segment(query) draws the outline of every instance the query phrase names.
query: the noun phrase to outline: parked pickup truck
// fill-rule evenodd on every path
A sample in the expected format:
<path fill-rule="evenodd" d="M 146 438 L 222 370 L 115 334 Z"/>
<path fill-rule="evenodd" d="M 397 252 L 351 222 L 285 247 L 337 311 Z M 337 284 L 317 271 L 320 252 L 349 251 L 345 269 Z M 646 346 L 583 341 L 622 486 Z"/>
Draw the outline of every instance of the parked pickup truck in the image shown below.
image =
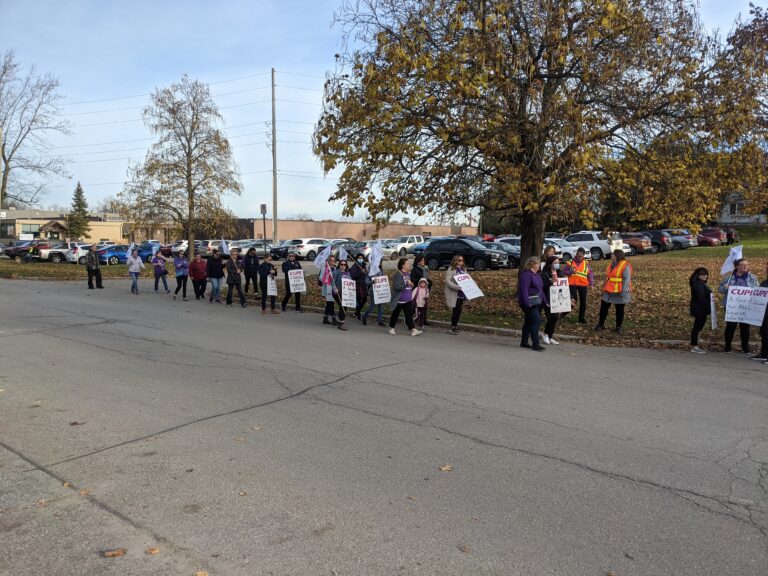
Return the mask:
<path fill-rule="evenodd" d="M 66 262 L 68 258 L 69 253 L 73 248 L 85 245 L 84 243 L 78 242 L 70 242 L 43 247 L 40 245 L 39 250 L 38 257 L 40 261 L 47 261 L 57 263 Z"/>

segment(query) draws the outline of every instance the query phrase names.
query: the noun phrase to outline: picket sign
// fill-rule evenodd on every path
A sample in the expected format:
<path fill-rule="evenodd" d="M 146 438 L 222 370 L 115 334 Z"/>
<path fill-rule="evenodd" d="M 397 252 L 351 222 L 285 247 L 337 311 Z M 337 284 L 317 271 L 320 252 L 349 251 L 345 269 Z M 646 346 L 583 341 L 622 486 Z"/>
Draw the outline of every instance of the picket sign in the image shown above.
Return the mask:
<path fill-rule="evenodd" d="M 374 304 L 388 304 L 391 300 L 391 292 L 388 278 L 385 276 L 377 276 L 372 278 L 373 282 L 372 286 L 373 290 Z"/>
<path fill-rule="evenodd" d="M 716 299 L 714 294 L 710 294 L 710 301 L 711 323 L 711 327 L 712 331 L 717 330 L 718 326 Z"/>
<path fill-rule="evenodd" d="M 761 326 L 762 324 L 768 302 L 768 288 L 749 288 L 737 286 L 731 286 L 728 291 L 725 320 L 727 322 L 738 322 L 757 326 Z"/>
<path fill-rule="evenodd" d="M 572 303 L 569 288 L 569 283 L 567 278 L 558 278 L 550 288 L 549 300 L 550 302 L 550 313 L 562 313 L 571 312 L 572 308 Z"/>
<path fill-rule="evenodd" d="M 341 298 L 343 307 L 354 308 L 356 307 L 356 281 L 350 278 L 342 278 L 341 282 L 342 286 L 342 291 Z"/>
<path fill-rule="evenodd" d="M 270 275 L 267 279 L 267 296 L 277 296 L 277 284 L 274 276 Z"/>
<path fill-rule="evenodd" d="M 472 300 L 479 297 L 484 297 L 483 293 L 469 274 L 459 274 L 454 276 L 455 281 L 459 285 L 467 300 Z"/>
<path fill-rule="evenodd" d="M 294 269 L 288 271 L 288 276 L 290 291 L 292 293 L 306 292 L 306 284 L 303 269 Z"/>

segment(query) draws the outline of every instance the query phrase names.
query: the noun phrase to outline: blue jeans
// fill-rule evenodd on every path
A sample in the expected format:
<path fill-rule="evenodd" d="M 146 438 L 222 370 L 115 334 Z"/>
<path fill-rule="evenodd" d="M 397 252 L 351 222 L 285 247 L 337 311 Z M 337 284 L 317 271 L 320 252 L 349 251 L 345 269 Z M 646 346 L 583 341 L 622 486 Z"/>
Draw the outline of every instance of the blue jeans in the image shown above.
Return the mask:
<path fill-rule="evenodd" d="M 384 316 L 383 308 L 383 304 L 375 304 L 374 299 L 372 293 L 369 292 L 370 299 L 368 307 L 364 313 L 363 312 L 363 316 L 366 320 L 370 315 L 375 307 L 377 307 L 377 323 L 382 323 Z"/>
<path fill-rule="evenodd" d="M 534 307 L 528 308 L 523 307 L 524 315 L 524 322 L 522 328 L 522 333 L 521 346 L 527 346 L 529 337 L 532 341 L 532 345 L 535 349 L 540 346 L 539 339 L 539 331 L 541 324 L 540 306 L 535 306 Z"/>
<path fill-rule="evenodd" d="M 165 291 L 167 292 L 169 291 L 168 284 L 166 278 L 166 274 L 155 272 L 154 287 L 156 292 L 157 290 L 158 292 L 159 281 L 161 278 L 163 283 Z"/>
<path fill-rule="evenodd" d="M 140 273 L 141 272 L 130 272 L 130 275 L 132 280 L 132 284 L 131 289 L 132 293 L 138 294 L 138 280 Z"/>
<path fill-rule="evenodd" d="M 220 298 L 221 283 L 222 279 L 220 278 L 215 278 L 211 277 L 209 280 L 211 284 L 211 290 L 210 294 L 209 299 L 214 300 L 219 300 Z"/>

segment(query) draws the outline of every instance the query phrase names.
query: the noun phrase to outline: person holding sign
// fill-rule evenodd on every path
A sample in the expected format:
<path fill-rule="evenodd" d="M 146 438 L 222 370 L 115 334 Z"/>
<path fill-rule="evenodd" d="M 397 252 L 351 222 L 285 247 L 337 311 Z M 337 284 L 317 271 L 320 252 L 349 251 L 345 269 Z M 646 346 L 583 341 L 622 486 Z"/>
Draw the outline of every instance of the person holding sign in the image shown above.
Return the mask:
<path fill-rule="evenodd" d="M 743 258 L 739 258 L 734 261 L 734 269 L 724 277 L 719 286 L 718 290 L 723 296 L 723 304 L 727 311 L 728 293 L 730 288 L 735 286 L 749 288 L 754 288 L 758 287 L 758 278 L 749 272 L 749 262 Z M 750 325 L 742 322 L 726 322 L 725 333 L 725 342 L 724 353 L 731 353 L 732 349 L 732 343 L 734 338 L 737 325 L 738 324 L 740 333 L 741 345 L 741 352 L 747 354 L 749 349 Z"/>
<path fill-rule="evenodd" d="M 375 306 L 377 309 L 377 325 L 384 327 L 384 304 L 376 301 L 375 287 L 377 283 L 386 283 L 389 289 L 388 280 L 383 270 L 380 268 L 374 272 L 370 266 L 369 271 L 366 277 L 366 283 L 369 300 L 369 304 L 361 319 L 363 325 L 367 325 L 367 320 Z"/>
<path fill-rule="evenodd" d="M 616 313 L 616 324 L 615 333 L 621 334 L 626 304 L 631 301 L 632 279 L 632 267 L 626 260 L 623 250 L 613 250 L 611 261 L 606 270 L 606 280 L 604 284 L 598 323 L 594 330 L 605 330 L 604 326 L 611 304 L 615 305 Z"/>
<path fill-rule="evenodd" d="M 295 254 L 291 252 L 287 254 L 287 258 L 282 265 L 282 270 L 284 274 L 285 284 L 285 294 L 281 304 L 282 311 L 286 311 L 287 305 L 289 303 L 291 295 L 295 293 L 295 310 L 298 312 L 303 312 L 301 305 L 301 291 L 293 291 L 291 285 L 290 272 L 296 270 L 302 270 L 302 267 Z"/>
<path fill-rule="evenodd" d="M 464 293 L 459 285 L 456 281 L 455 276 L 466 273 L 463 256 L 455 255 L 452 260 L 445 274 L 445 282 L 444 293 L 447 306 L 452 309 L 451 322 L 449 333 L 456 336 L 460 333 L 457 327 L 460 319 L 464 302 L 466 298 Z"/>
<path fill-rule="evenodd" d="M 593 273 L 585 259 L 585 248 L 579 247 L 572 261 L 567 265 L 563 267 L 563 271 L 569 281 L 569 287 L 571 298 L 574 303 L 578 300 L 579 308 L 579 315 L 578 322 L 582 324 L 586 324 L 586 309 L 588 288 L 594 285 Z"/>
<path fill-rule="evenodd" d="M 711 311 L 711 298 L 712 290 L 707 284 L 709 274 L 707 268 L 699 267 L 694 271 L 689 280 L 689 284 L 691 293 L 690 308 L 690 314 L 695 319 L 691 333 L 691 352 L 701 354 L 706 352 L 698 346 L 698 342 L 699 334 L 706 324 L 707 319 Z"/>
<path fill-rule="evenodd" d="M 258 297 L 258 274 L 259 258 L 254 247 L 248 249 L 243 260 L 243 269 L 245 281 L 244 293 L 247 295 L 250 283 L 253 283 L 254 296 Z"/>
<path fill-rule="evenodd" d="M 410 279 L 410 261 L 406 258 L 401 258 L 398 262 L 398 272 L 395 276 L 393 282 L 393 291 L 390 306 L 393 310 L 391 315 L 389 324 L 390 328 L 388 333 L 393 336 L 396 335 L 395 328 L 401 311 L 403 312 L 406 325 L 410 331 L 411 336 L 417 336 L 424 333 L 415 327 L 413 316 L 413 306 L 412 297 L 413 285 Z"/>
<path fill-rule="evenodd" d="M 549 256 L 546 261 L 541 273 L 542 284 L 544 293 L 549 295 L 549 302 L 543 307 L 547 318 L 542 336 L 542 340 L 544 344 L 558 345 L 559 343 L 554 337 L 554 332 L 558 321 L 563 313 L 551 311 L 552 296 L 551 288 L 557 286 L 559 279 L 565 277 L 563 273 L 560 269 L 560 260 L 555 256 Z"/>
<path fill-rule="evenodd" d="M 346 319 L 344 296 L 354 299 L 355 294 L 354 283 L 348 270 L 348 264 L 346 259 L 340 259 L 336 269 L 332 271 L 334 288 L 333 293 L 333 298 L 339 309 L 338 316 L 337 329 L 345 331 L 348 329 L 345 325 L 345 317 Z M 346 292 L 345 285 L 347 286 Z"/>
<path fill-rule="evenodd" d="M 368 273 L 368 269 L 364 255 L 360 252 L 356 257 L 354 262 L 350 270 L 350 275 L 356 284 L 356 302 L 354 316 L 359 322 L 362 319 L 361 314 L 362 309 L 366 303 L 368 298 L 366 283 Z"/>
<path fill-rule="evenodd" d="M 524 270 L 520 273 L 520 281 L 517 296 L 518 302 L 524 313 L 524 322 L 522 328 L 522 337 L 520 347 L 525 348 L 531 348 L 536 351 L 542 351 L 546 349 L 539 344 L 539 330 L 541 323 L 540 309 L 542 305 L 548 304 L 540 274 L 541 262 L 539 257 L 530 257 L 526 262 Z M 532 344 L 527 343 L 530 337 Z"/>
<path fill-rule="evenodd" d="M 260 288 L 261 292 L 261 302 L 262 314 L 267 314 L 266 304 L 268 296 L 270 300 L 270 308 L 272 314 L 280 314 L 276 307 L 276 292 L 269 294 L 268 289 L 268 285 L 275 282 L 276 274 L 276 270 L 272 262 L 272 258 L 271 254 L 267 254 L 258 268 Z"/>

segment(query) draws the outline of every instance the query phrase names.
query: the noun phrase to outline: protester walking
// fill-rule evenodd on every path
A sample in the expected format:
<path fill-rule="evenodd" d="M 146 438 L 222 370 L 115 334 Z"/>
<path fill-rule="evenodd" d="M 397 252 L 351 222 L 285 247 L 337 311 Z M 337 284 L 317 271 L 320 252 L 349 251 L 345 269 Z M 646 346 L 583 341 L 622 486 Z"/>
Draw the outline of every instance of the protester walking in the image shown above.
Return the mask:
<path fill-rule="evenodd" d="M 158 251 L 153 256 L 151 262 L 153 266 L 154 274 L 154 286 L 155 292 L 158 292 L 159 282 L 162 278 L 162 281 L 166 294 L 170 293 L 166 277 L 168 272 L 165 266 L 167 259 Z"/>
<path fill-rule="evenodd" d="M 375 304 L 374 292 L 373 288 L 374 284 L 374 278 L 386 276 L 383 269 L 379 268 L 375 274 L 371 274 L 370 267 L 369 265 L 369 271 L 366 277 L 366 286 L 369 304 L 361 319 L 363 325 L 367 325 L 367 320 L 375 307 L 377 310 L 377 325 L 384 327 L 386 325 L 384 322 L 384 304 Z"/>
<path fill-rule="evenodd" d="M 425 279 L 427 282 L 427 289 L 431 292 L 433 283 L 429 276 L 430 269 L 426 264 L 424 255 L 418 255 L 414 257 L 411 275 L 411 280 L 414 286 L 418 286 L 421 279 Z M 423 311 L 419 311 L 418 316 L 421 328 L 428 325 L 427 321 L 428 307 L 429 303 L 427 298 Z"/>
<path fill-rule="evenodd" d="M 623 250 L 613 250 L 611 261 L 606 270 L 606 278 L 602 294 L 598 323 L 594 330 L 604 330 L 607 317 L 611 304 L 615 305 L 616 315 L 616 323 L 615 332 L 619 335 L 622 331 L 626 304 L 631 303 L 632 279 L 632 268 L 626 259 Z"/>
<path fill-rule="evenodd" d="M 456 254 L 453 258 L 445 274 L 445 284 L 444 291 L 446 304 L 452 311 L 449 333 L 455 335 L 459 335 L 458 325 L 461 315 L 464 302 L 466 298 L 464 293 L 456 281 L 454 276 L 466 273 L 464 258 Z"/>
<path fill-rule="evenodd" d="M 239 298 L 241 307 L 244 308 L 247 306 L 245 295 L 242 288 L 242 265 L 238 258 L 239 252 L 237 248 L 230 249 L 230 258 L 226 263 L 227 287 L 226 306 L 231 307 L 235 290 Z"/>
<path fill-rule="evenodd" d="M 99 289 L 103 289 L 102 278 L 99 259 L 96 249 L 96 245 L 94 242 L 89 248 L 89 250 L 86 255 L 86 269 L 88 277 L 88 289 L 94 289 L 94 280 L 95 282 L 95 288 Z"/>
<path fill-rule="evenodd" d="M 323 324 L 331 324 L 335 326 L 339 326 L 339 321 L 337 317 L 335 308 L 338 290 L 336 286 L 334 275 L 336 268 L 336 262 L 335 257 L 331 255 L 326 260 L 322 273 L 319 274 L 318 280 L 321 285 L 321 293 L 325 300 L 325 304 L 323 320 Z M 345 314 L 342 309 L 340 314 Z"/>
<path fill-rule="evenodd" d="M 396 335 L 395 329 L 401 310 L 403 313 L 406 325 L 410 331 L 411 336 L 418 336 L 423 332 L 416 328 L 413 319 L 413 304 L 412 297 L 413 285 L 410 279 L 411 263 L 407 258 L 400 258 L 397 265 L 398 271 L 394 276 L 392 298 L 390 304 L 392 311 L 389 323 L 389 335 Z"/>
<path fill-rule="evenodd" d="M 693 273 L 689 279 L 689 283 L 691 296 L 690 301 L 690 314 L 694 319 L 690 340 L 691 348 L 691 352 L 702 354 L 706 352 L 699 345 L 699 337 L 700 333 L 706 324 L 707 319 L 711 312 L 711 298 L 712 290 L 707 284 L 709 275 L 708 270 L 702 267 L 698 267 Z"/>
<path fill-rule="evenodd" d="M 361 322 L 361 311 L 367 302 L 368 294 L 366 283 L 368 272 L 368 268 L 364 254 L 358 254 L 349 271 L 350 277 L 355 281 L 356 289 L 356 305 L 354 313 L 354 318 Z"/>
<path fill-rule="evenodd" d="M 292 293 L 289 278 L 289 272 L 292 270 L 300 270 L 303 268 L 294 253 L 289 253 L 281 268 L 284 274 L 285 288 L 285 294 L 281 304 L 282 311 L 286 311 L 289 302 L 292 294 L 295 296 L 295 311 L 302 313 L 301 300 L 302 293 L 298 292 Z"/>
<path fill-rule="evenodd" d="M 749 288 L 757 288 L 759 283 L 756 276 L 749 272 L 749 262 L 745 259 L 741 258 L 734 261 L 734 270 L 726 275 L 720 283 L 718 290 L 723 296 L 723 305 L 727 310 L 727 301 L 729 288 L 735 286 Z M 725 342 L 724 353 L 731 353 L 732 349 L 732 343 L 734 338 L 737 324 L 739 328 L 741 344 L 741 352 L 745 354 L 749 354 L 750 325 L 745 323 L 730 322 L 726 322 L 725 331 Z"/>
<path fill-rule="evenodd" d="M 184 251 L 179 251 L 176 258 L 174 260 L 174 264 L 175 276 L 177 285 L 173 297 L 175 301 L 180 290 L 182 293 L 182 300 L 187 302 L 187 295 L 186 297 L 189 269 L 190 263 Z"/>
<path fill-rule="evenodd" d="M 586 316 L 587 298 L 588 288 L 594 285 L 593 273 L 585 258 L 585 248 L 579 247 L 572 261 L 568 264 L 562 267 L 563 272 L 569 280 L 569 290 L 574 307 L 577 302 L 579 307 L 578 316 L 578 322 L 584 325 L 587 321 Z"/>
<path fill-rule="evenodd" d="M 206 273 L 208 279 L 211 285 L 211 290 L 209 296 L 209 302 L 214 302 L 221 303 L 221 286 L 224 275 L 224 263 L 218 250 L 214 249 L 210 257 L 207 262 Z"/>
<path fill-rule="evenodd" d="M 138 279 L 143 269 L 145 268 L 144 263 L 138 255 L 138 250 L 133 249 L 126 260 L 128 271 L 132 281 L 131 289 L 131 293 L 138 295 Z"/>
<path fill-rule="evenodd" d="M 270 277 L 275 281 L 277 272 L 272 262 L 272 256 L 268 253 L 261 264 L 259 265 L 258 270 L 261 294 L 261 304 L 262 314 L 267 314 L 267 299 L 269 296 L 270 308 L 272 314 L 279 314 L 279 312 L 276 308 L 276 295 L 268 295 L 268 285 Z"/>
<path fill-rule="evenodd" d="M 548 302 L 544 305 L 544 309 L 546 316 L 546 321 L 543 333 L 541 338 L 544 344 L 558 345 L 559 343 L 554 337 L 556 326 L 563 313 L 555 313 L 551 312 L 549 299 L 550 289 L 559 278 L 563 278 L 565 275 L 560 269 L 560 260 L 555 256 L 549 256 L 541 272 L 542 288 L 544 293 L 547 297 Z"/>
<path fill-rule="evenodd" d="M 422 277 L 413 291 L 412 299 L 415 310 L 415 324 L 420 330 L 423 329 L 426 319 L 426 310 L 430 292 L 427 279 Z"/>
<path fill-rule="evenodd" d="M 548 299 L 543 289 L 543 284 L 540 274 L 541 262 L 539 257 L 529 257 L 526 262 L 524 269 L 520 275 L 519 286 L 517 296 L 518 302 L 524 314 L 524 320 L 522 328 L 521 348 L 531 348 L 536 351 L 542 351 L 546 349 L 540 345 L 539 336 L 539 330 L 541 323 L 540 309 L 542 305 L 549 305 Z M 531 339 L 531 345 L 527 342 Z"/>
<path fill-rule="evenodd" d="M 247 295 L 250 283 L 252 282 L 255 297 L 258 297 L 258 274 L 259 258 L 254 247 L 250 247 L 243 259 L 243 271 L 245 280 L 244 293 Z"/>
<path fill-rule="evenodd" d="M 207 268 L 206 264 L 202 259 L 201 254 L 195 253 L 193 261 L 189 264 L 189 277 L 191 278 L 196 300 L 199 300 L 205 297 L 205 293 L 207 282 Z"/>
<path fill-rule="evenodd" d="M 348 270 L 348 264 L 345 259 L 341 259 L 336 267 L 332 272 L 333 282 L 335 289 L 332 293 L 339 310 L 337 318 L 338 322 L 337 328 L 340 330 L 345 330 L 349 329 L 345 325 L 346 312 L 345 311 L 342 300 L 342 290 L 343 279 L 351 279 L 351 276 Z"/>

